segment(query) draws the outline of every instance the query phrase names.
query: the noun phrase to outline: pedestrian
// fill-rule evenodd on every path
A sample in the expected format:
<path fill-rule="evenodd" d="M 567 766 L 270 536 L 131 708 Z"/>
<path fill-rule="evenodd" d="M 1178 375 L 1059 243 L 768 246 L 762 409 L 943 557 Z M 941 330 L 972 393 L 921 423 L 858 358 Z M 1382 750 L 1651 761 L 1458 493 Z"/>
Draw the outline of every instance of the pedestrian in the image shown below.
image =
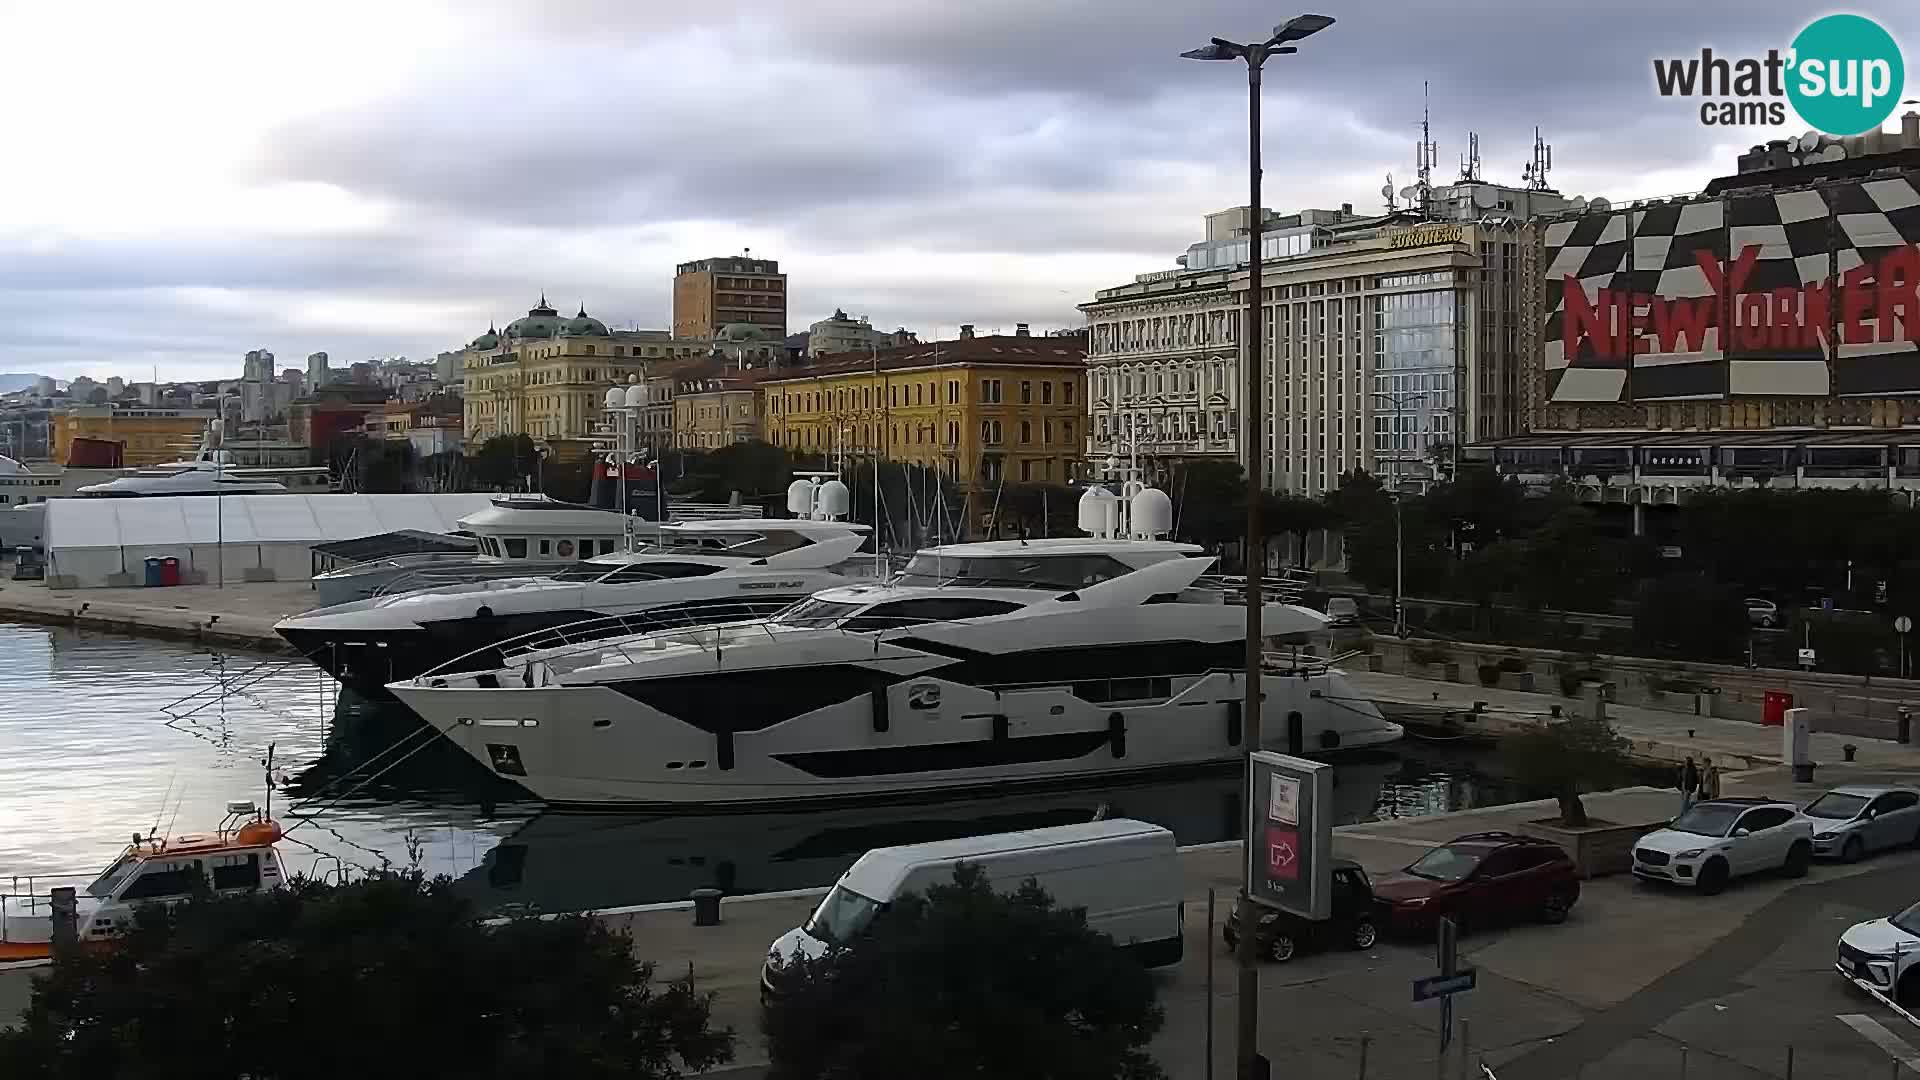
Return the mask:
<path fill-rule="evenodd" d="M 1704 800 L 1717 799 L 1721 796 L 1721 779 L 1720 772 L 1714 763 L 1708 758 L 1701 773 L 1700 798 Z"/>
<path fill-rule="evenodd" d="M 1683 814 L 1690 809 L 1700 788 L 1700 773 L 1693 758 L 1688 755 L 1679 771 L 1678 786 L 1681 794 L 1682 810 Z"/>

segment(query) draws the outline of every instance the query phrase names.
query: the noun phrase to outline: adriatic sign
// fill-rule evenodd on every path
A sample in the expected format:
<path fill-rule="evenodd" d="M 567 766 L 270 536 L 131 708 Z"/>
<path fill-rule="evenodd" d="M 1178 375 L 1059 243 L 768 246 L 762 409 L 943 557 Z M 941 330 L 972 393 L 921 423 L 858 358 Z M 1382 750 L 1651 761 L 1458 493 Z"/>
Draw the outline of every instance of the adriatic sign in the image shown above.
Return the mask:
<path fill-rule="evenodd" d="M 1460 224 L 1413 227 L 1388 234 L 1388 248 L 1392 250 L 1463 242 L 1464 230 Z"/>

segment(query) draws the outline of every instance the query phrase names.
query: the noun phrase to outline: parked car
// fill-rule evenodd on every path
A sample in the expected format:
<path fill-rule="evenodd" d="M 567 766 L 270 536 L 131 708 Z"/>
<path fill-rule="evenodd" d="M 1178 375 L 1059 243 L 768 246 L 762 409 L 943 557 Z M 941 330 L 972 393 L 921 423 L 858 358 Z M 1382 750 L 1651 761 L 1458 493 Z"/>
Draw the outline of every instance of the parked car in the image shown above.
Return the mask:
<path fill-rule="evenodd" d="M 1286 963 L 1303 951 L 1337 945 L 1362 950 L 1374 947 L 1378 937 L 1374 894 L 1364 869 L 1350 860 L 1335 860 L 1332 869 L 1332 916 L 1326 920 L 1309 920 L 1283 911 L 1264 911 L 1257 921 L 1256 940 L 1262 954 L 1275 963 Z M 1240 937 L 1239 912 L 1237 908 L 1229 917 L 1222 933 L 1229 948 L 1237 948 Z"/>
<path fill-rule="evenodd" d="M 1340 627 L 1357 625 L 1359 621 L 1359 609 L 1355 598 L 1344 596 L 1333 596 L 1327 600 L 1325 610 L 1329 625 Z"/>
<path fill-rule="evenodd" d="M 1900 1001 L 1909 1002 L 1920 997 L 1920 904 L 1915 904 L 1890 917 L 1855 924 L 1840 936 L 1837 949 L 1836 970 L 1849 980 L 1875 989 Z"/>
<path fill-rule="evenodd" d="M 1483 832 L 1461 836 L 1431 850 L 1403 870 L 1374 880 L 1373 888 L 1389 930 L 1399 931 L 1425 930 L 1444 915 L 1452 918 L 1462 929 L 1521 920 L 1563 923 L 1580 894 L 1579 876 L 1573 862 L 1559 846 L 1540 839 L 1503 832 Z"/>
<path fill-rule="evenodd" d="M 1641 837 L 1634 846 L 1632 871 L 1640 880 L 1685 885 L 1708 895 L 1719 893 L 1732 878 L 1775 869 L 1795 878 L 1806 873 L 1813 854 L 1813 825 L 1792 802 L 1731 797 L 1698 802 L 1666 827 Z"/>
<path fill-rule="evenodd" d="M 1920 792 L 1911 788 L 1873 785 L 1850 785 L 1830 790 L 1801 811 L 1813 828 L 1813 854 L 1853 862 L 1873 852 L 1895 847 L 1920 846 Z"/>
<path fill-rule="evenodd" d="M 1774 628 L 1779 624 L 1780 614 L 1776 603 L 1766 598 L 1745 598 L 1745 604 L 1749 621 L 1751 625 L 1763 628 Z"/>

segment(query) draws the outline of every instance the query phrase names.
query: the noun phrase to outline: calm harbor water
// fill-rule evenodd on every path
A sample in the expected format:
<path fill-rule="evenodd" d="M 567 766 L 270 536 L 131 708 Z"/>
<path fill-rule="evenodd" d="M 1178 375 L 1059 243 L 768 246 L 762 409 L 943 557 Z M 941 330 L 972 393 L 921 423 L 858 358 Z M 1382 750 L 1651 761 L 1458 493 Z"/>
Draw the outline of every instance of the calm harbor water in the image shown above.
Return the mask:
<path fill-rule="evenodd" d="M 1096 811 L 1156 821 L 1190 844 L 1238 837 L 1238 782 L 1232 773 L 1151 784 L 914 806 L 766 814 L 551 814 L 422 727 L 403 707 L 341 696 L 330 678 L 301 662 L 121 636 L 0 622 L 0 892 L 32 876 L 40 891 L 68 876 L 89 877 L 107 864 L 135 831 L 190 832 L 211 830 L 228 800 L 265 798 L 267 748 L 273 748 L 275 814 L 291 832 L 281 849 L 293 870 L 307 872 L 336 858 L 349 868 L 418 862 L 430 874 L 447 874 L 488 909 L 562 910 L 679 899 L 700 886 L 753 893 L 825 885 L 869 847 L 1087 819 Z M 1529 796 L 1482 772 L 1484 753 L 1408 742 L 1392 751 L 1340 763 L 1335 798 L 1342 823 L 1426 814 Z"/>

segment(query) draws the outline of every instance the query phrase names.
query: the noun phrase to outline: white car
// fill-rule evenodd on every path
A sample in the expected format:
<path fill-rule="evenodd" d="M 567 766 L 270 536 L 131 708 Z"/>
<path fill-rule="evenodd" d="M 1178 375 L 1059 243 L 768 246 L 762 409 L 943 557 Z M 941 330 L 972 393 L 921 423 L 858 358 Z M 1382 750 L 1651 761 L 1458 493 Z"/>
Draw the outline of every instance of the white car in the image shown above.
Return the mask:
<path fill-rule="evenodd" d="M 1775 602 L 1762 598 L 1748 598 L 1744 600 L 1750 624 L 1763 628 L 1775 628 L 1779 622 L 1779 611 Z"/>
<path fill-rule="evenodd" d="M 1909 978 L 1920 958 L 1920 904 L 1916 904 L 1890 917 L 1863 922 L 1850 927 L 1839 939 L 1836 970 L 1850 981 L 1870 987 L 1896 999 L 1912 996 L 1918 976 Z"/>
<path fill-rule="evenodd" d="M 1720 892 L 1732 878 L 1773 869 L 1794 877 L 1805 875 L 1813 855 L 1813 827 L 1793 803 L 1762 799 L 1724 798 L 1699 802 L 1664 828 L 1643 836 L 1634 844 L 1632 872 L 1642 880 L 1689 886 L 1708 896 Z"/>
<path fill-rule="evenodd" d="M 1831 790 L 1806 807 L 1802 814 L 1814 825 L 1814 855 L 1821 857 L 1836 857 L 1849 863 L 1879 850 L 1920 845 L 1920 792 L 1908 787 L 1869 785 L 1849 785 Z"/>

